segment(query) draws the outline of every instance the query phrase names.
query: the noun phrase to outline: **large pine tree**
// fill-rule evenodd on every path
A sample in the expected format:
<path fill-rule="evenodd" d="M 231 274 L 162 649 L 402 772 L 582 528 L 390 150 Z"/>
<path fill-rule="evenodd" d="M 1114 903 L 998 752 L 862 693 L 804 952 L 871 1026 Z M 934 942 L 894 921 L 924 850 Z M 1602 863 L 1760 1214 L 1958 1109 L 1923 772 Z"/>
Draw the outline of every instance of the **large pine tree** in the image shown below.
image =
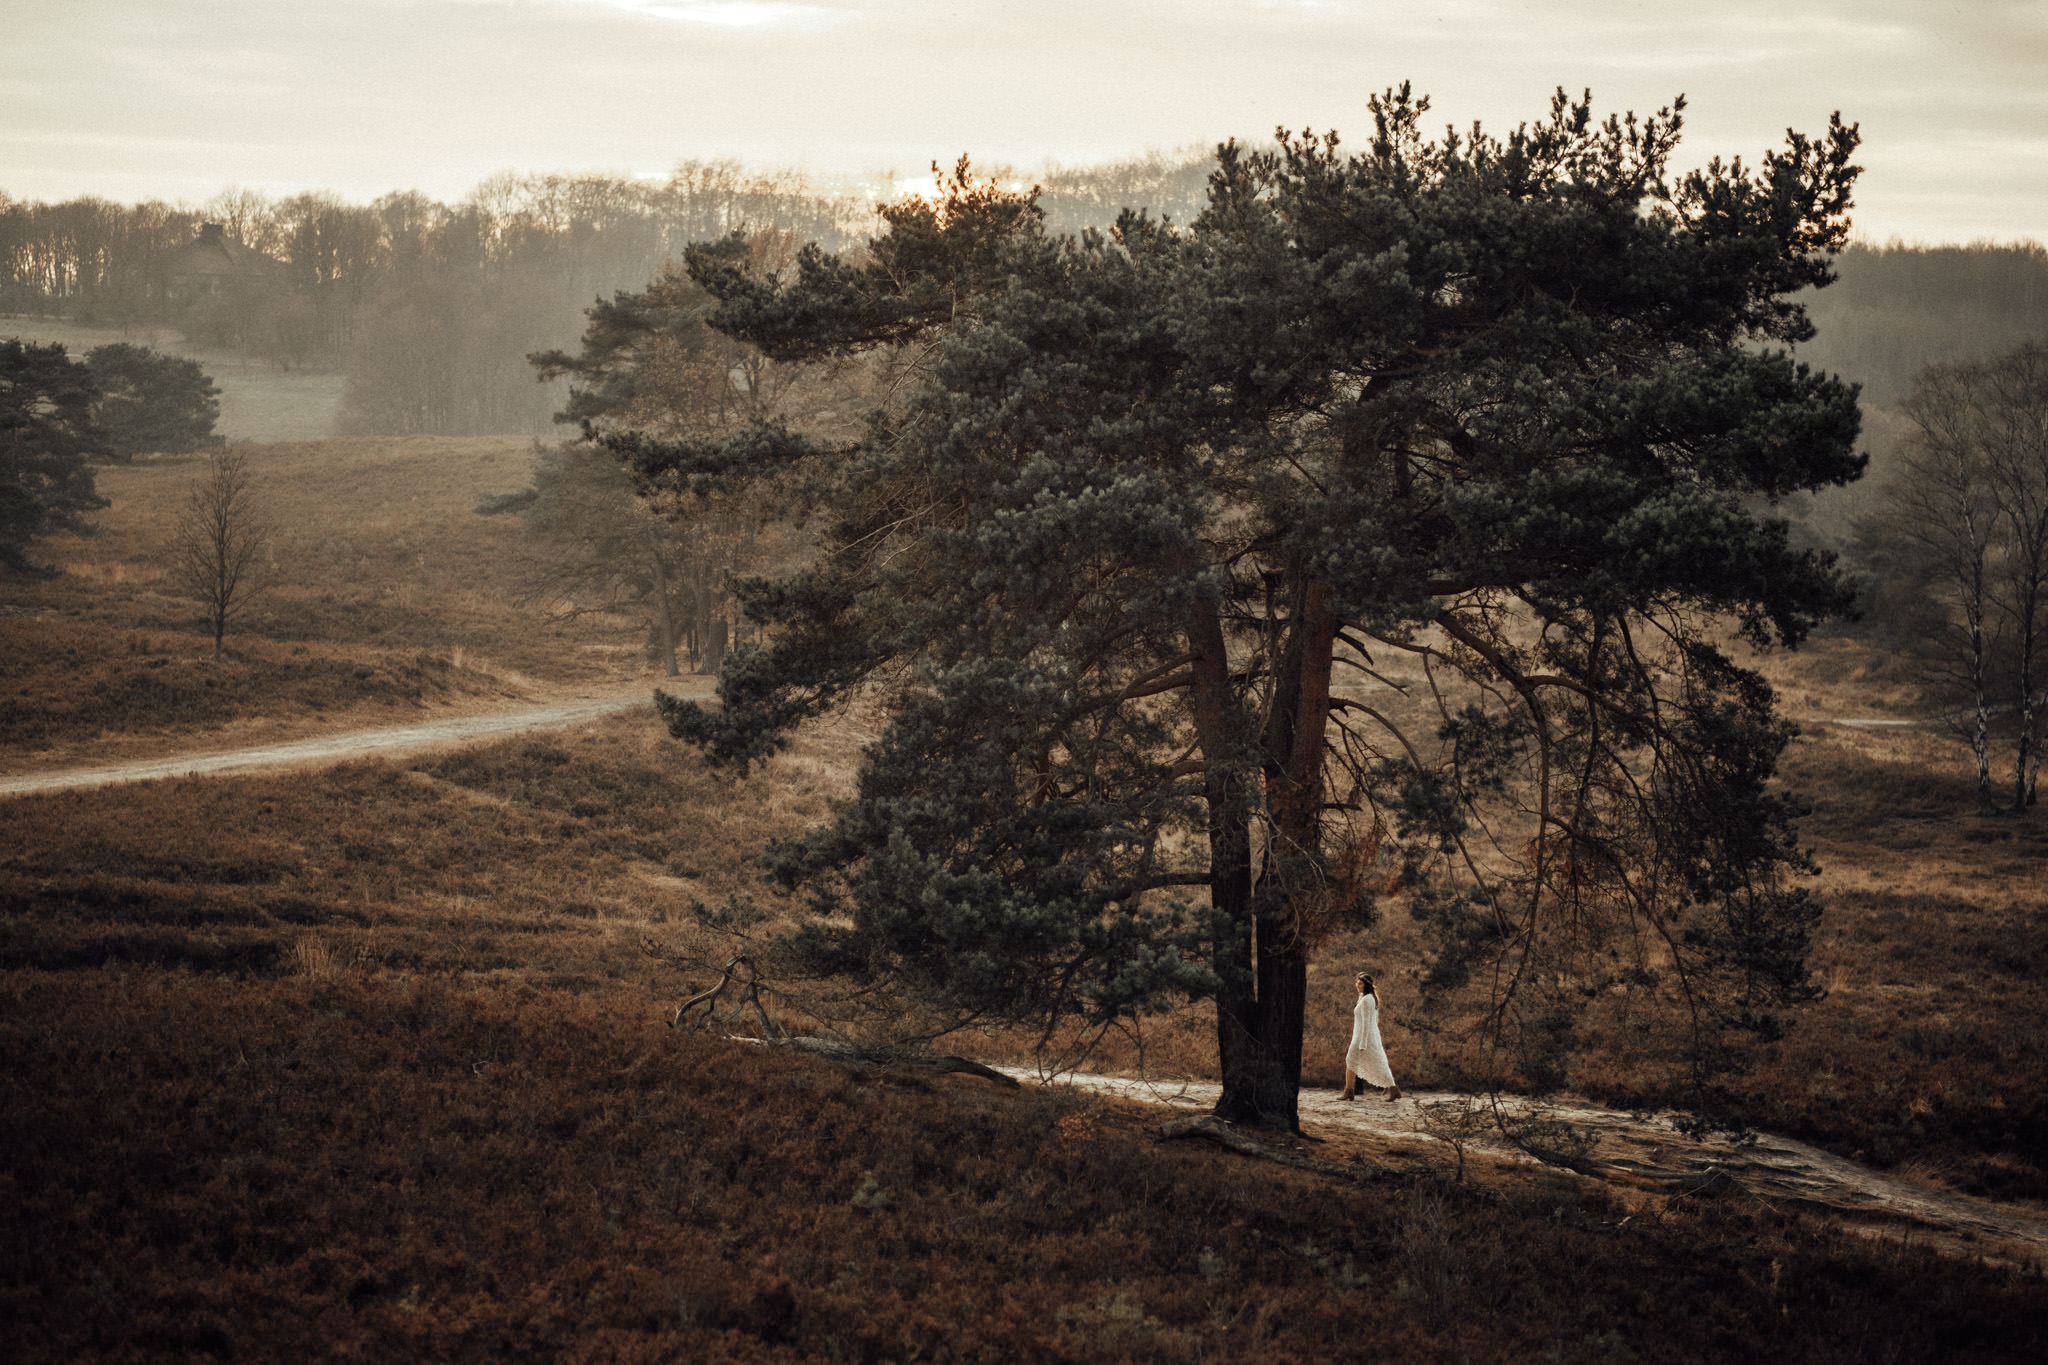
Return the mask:
<path fill-rule="evenodd" d="M 854 442 L 822 442 L 776 423 L 708 441 L 612 438 L 648 489 L 718 498 L 776 492 L 814 510 L 824 546 L 812 568 L 748 594 L 770 643 L 727 663 L 718 710 L 664 702 L 671 730 L 729 763 L 769 754 L 795 725 L 866 689 L 887 699 L 889 721 L 835 822 L 771 856 L 777 874 L 810 890 L 814 919 L 789 945 L 789 968 L 893 984 L 940 1008 L 939 1021 L 1114 1019 L 1188 992 L 1214 998 L 1224 1118 L 1294 1126 L 1309 952 L 1393 896 L 1430 929 L 1432 986 L 1485 985 L 1487 1036 L 1533 1082 L 1583 1003 L 1633 991 L 1683 1024 L 1702 1104 L 1727 1025 L 1769 1029 L 1774 1006 L 1802 995 L 1812 904 L 1786 880 L 1804 866 L 1771 774 L 1788 735 L 1765 683 L 1720 647 L 1731 627 L 1758 644 L 1792 644 L 1846 599 L 1829 563 L 1791 547 L 1770 501 L 1858 475 L 1854 389 L 1794 364 L 1781 347 L 1809 334 L 1795 292 L 1823 284 L 1846 235 L 1856 133 L 1838 123 L 1765 159 L 1673 175 L 1678 112 L 1601 122 L 1561 93 L 1545 119 L 1505 136 L 1422 133 L 1426 104 L 1403 87 L 1374 100 L 1375 136 L 1355 155 L 1330 136 L 1219 150 L 1206 211 L 1184 229 L 1128 214 L 1110 236 L 1050 237 L 1031 198 L 972 184 L 964 162 L 936 199 L 891 205 L 874 243 L 761 281 L 736 267 L 736 247 L 692 251 L 691 275 L 721 303 L 712 325 L 784 361 L 897 349 L 918 375 Z"/>

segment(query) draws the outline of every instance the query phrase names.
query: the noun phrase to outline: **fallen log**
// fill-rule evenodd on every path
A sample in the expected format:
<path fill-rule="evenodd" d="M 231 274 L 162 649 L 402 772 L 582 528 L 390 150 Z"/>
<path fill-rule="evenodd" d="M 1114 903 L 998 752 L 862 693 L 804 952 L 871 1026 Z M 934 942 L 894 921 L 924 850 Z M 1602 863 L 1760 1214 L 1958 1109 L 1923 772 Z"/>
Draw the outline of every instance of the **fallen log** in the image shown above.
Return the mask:
<path fill-rule="evenodd" d="M 812 1053 L 845 1063 L 892 1071 L 912 1071 L 935 1075 L 966 1074 L 990 1080 L 1008 1088 L 1019 1088 L 1019 1082 L 1015 1078 L 978 1062 L 957 1056 L 920 1053 L 884 1048 L 863 1048 L 839 1041 L 812 1037 L 789 1037 L 774 1041 L 774 1045 Z"/>
<path fill-rule="evenodd" d="M 724 963 L 717 984 L 686 999 L 668 1022 L 671 1028 L 680 1027 L 696 1006 L 705 1007 L 696 1027 L 707 1028 L 715 1018 L 717 1001 L 730 986 L 740 986 L 731 1014 L 736 1021 L 750 1005 L 759 1019 L 767 1037 L 745 1040 L 804 1051 L 846 1063 L 888 1071 L 914 1071 L 933 1075 L 962 1074 L 977 1076 L 1010 1088 L 1019 1088 L 1018 1080 L 981 1063 L 959 1056 L 918 1053 L 892 1048 L 863 1048 L 835 1040 L 789 1035 L 769 1018 L 761 999 L 763 983 L 758 969 L 748 956 L 736 954 Z M 656 957 L 667 957 L 652 939 L 643 942 L 643 950 Z"/>

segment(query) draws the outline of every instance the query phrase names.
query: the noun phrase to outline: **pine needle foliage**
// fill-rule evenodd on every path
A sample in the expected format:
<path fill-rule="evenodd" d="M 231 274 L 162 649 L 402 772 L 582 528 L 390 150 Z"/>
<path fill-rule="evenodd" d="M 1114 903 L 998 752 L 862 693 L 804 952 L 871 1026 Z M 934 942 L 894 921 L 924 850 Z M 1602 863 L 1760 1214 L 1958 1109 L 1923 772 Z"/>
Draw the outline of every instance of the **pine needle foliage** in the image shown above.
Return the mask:
<path fill-rule="evenodd" d="M 1817 908 L 1789 879 L 1806 868 L 1773 767 L 1790 734 L 1766 683 L 1722 648 L 1732 629 L 1759 646 L 1791 646 L 1849 599 L 1831 562 L 1791 545 L 1773 500 L 1858 476 L 1856 391 L 1794 362 L 1783 348 L 1811 334 L 1795 293 L 1826 284 L 1847 231 L 1857 132 L 1839 122 L 1764 159 L 1672 173 L 1682 107 L 1603 120 L 1560 90 L 1546 117 L 1508 133 L 1423 133 L 1428 102 L 1404 86 L 1376 97 L 1367 146 L 1283 132 L 1269 149 L 1219 148 L 1204 212 L 1185 230 L 1128 212 L 1110 234 L 1049 235 L 1032 196 L 974 182 L 964 158 L 933 197 L 886 205 L 875 242 L 762 280 L 739 267 L 739 241 L 691 250 L 690 275 L 721 303 L 710 324 L 783 362 L 891 352 L 909 375 L 856 441 L 827 441 L 781 424 L 695 442 L 622 434 L 609 442 L 652 495 L 742 498 L 794 487 L 815 511 L 824 550 L 809 569 L 748 591 L 769 643 L 727 664 L 718 710 L 667 703 L 670 729 L 724 763 L 760 760 L 805 719 L 878 689 L 890 719 L 836 822 L 770 854 L 774 874 L 810 892 L 815 919 L 788 944 L 788 966 L 940 1003 L 947 1022 L 1117 1020 L 1192 993 L 1215 1000 L 1224 1118 L 1294 1127 L 1309 952 L 1333 930 L 1366 926 L 1391 898 L 1430 929 L 1432 990 L 1488 992 L 1488 1042 L 1523 1074 L 1565 1081 L 1575 1013 L 1590 999 L 1637 991 L 1687 1038 L 1697 1103 L 1711 1109 L 1737 1034 L 1778 1030 L 1777 1008 L 1810 994 L 1803 954 Z"/>
<path fill-rule="evenodd" d="M 94 347 L 84 358 L 101 395 L 93 407 L 93 418 L 106 434 L 106 443 L 113 458 L 126 460 L 149 452 L 190 452 L 219 442 L 213 430 L 219 415 L 219 389 L 194 359 L 160 354 L 149 347 L 120 342 Z"/>
<path fill-rule="evenodd" d="M 86 365 L 70 359 L 64 346 L 0 339 L 0 570 L 43 577 L 55 571 L 29 560 L 28 549 L 34 540 L 60 533 L 83 533 L 89 529 L 88 515 L 108 505 L 96 492 L 92 461 L 110 454 L 106 436 L 93 420 L 92 410 L 101 393 Z"/>

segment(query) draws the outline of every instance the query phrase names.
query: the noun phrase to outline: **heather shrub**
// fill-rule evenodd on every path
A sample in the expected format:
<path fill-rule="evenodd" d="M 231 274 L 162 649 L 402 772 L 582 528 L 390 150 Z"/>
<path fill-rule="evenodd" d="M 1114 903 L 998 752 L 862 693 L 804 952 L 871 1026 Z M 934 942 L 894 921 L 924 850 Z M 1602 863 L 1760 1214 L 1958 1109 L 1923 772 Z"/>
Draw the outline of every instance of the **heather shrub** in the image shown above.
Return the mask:
<path fill-rule="evenodd" d="M 1400 1179 L 1347 1185 L 1153 1138 L 1144 1110 L 971 1080 L 921 1083 L 664 1028 L 638 1000 L 380 971 L 248 977 L 120 967 L 0 975 L 7 1199 L 0 1203 L 0 1290 L 17 1360 L 218 1356 L 480 1359 L 543 1354 L 592 1359 L 1295 1360 L 1341 1353 L 1367 1333 L 1419 1358 L 1518 1359 L 1537 1351 L 1666 1359 L 2020 1358 L 2038 1344 L 2038 1281 L 1850 1241 L 1782 1213 L 1709 1203 L 1631 1221 L 1612 1195 L 1541 1183 L 1508 1196 Z"/>

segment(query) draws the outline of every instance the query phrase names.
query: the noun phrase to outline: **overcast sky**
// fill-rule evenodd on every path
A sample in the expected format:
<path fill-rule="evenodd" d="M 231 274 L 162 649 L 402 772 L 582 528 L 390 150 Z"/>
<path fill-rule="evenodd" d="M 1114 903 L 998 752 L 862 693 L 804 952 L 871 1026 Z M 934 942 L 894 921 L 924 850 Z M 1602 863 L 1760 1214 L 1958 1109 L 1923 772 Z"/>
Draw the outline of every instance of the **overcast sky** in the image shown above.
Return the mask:
<path fill-rule="evenodd" d="M 83 194 L 200 203 L 230 184 L 280 193 L 327 188 L 355 201 L 406 188 L 453 200 L 498 170 L 661 173 L 678 160 L 736 158 L 760 168 L 798 167 L 820 177 L 891 172 L 917 180 L 930 160 L 1073 164 L 1270 134 L 1277 124 L 1365 137 L 1367 95 L 1406 78 L 1431 95 L 1437 121 L 1503 127 L 1541 114 L 1554 87 L 1592 88 L 1599 109 L 1656 109 L 1681 92 L 1689 98 L 1684 159 L 1757 154 L 1780 143 L 1787 126 L 1818 134 L 1837 108 L 1865 133 L 1856 232 L 1866 240 L 2048 239 L 2048 0 L 1420 0 L 336 0 L 0 0 L 0 193 L 49 201 Z"/>

